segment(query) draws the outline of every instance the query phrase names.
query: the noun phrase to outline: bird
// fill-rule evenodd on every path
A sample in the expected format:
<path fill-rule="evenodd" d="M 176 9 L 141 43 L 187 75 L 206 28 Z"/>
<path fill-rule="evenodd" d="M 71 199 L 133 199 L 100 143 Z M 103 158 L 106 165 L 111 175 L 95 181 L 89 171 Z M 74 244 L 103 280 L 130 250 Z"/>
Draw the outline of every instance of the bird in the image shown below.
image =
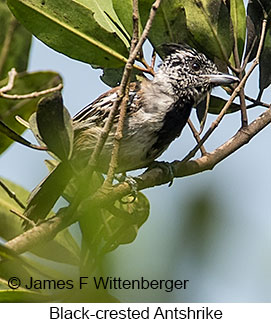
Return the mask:
<path fill-rule="evenodd" d="M 119 159 L 116 172 L 121 173 L 137 169 L 149 167 L 169 146 L 173 140 L 179 137 L 189 118 L 192 108 L 197 106 L 215 86 L 231 84 L 240 81 L 236 76 L 220 72 L 212 61 L 204 54 L 185 44 L 170 43 L 162 46 L 164 57 L 153 78 L 130 83 L 127 111 L 123 129 L 123 137 L 120 142 Z M 70 162 L 74 169 L 82 169 L 87 163 L 108 118 L 110 110 L 118 96 L 119 87 L 115 87 L 103 94 L 76 114 L 73 118 L 74 139 L 72 156 Z M 24 212 L 25 216 L 35 222 L 39 219 L 45 218 L 67 185 L 73 174 L 67 163 L 60 163 L 35 190 Z M 117 112 L 111 130 L 98 160 L 95 170 L 106 174 L 111 157 L 115 133 L 119 116 Z"/>

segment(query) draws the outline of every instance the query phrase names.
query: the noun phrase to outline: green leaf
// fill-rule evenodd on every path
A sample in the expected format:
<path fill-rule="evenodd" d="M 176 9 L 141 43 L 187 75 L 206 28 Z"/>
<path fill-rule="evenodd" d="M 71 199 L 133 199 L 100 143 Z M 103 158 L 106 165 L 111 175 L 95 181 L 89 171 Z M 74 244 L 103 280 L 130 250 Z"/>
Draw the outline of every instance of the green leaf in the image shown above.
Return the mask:
<path fill-rule="evenodd" d="M 15 100 L 0 98 L 0 119 L 10 128 L 14 130 L 17 134 L 21 134 L 25 131 L 25 127 L 16 121 L 15 116 L 18 115 L 24 119 L 27 120 L 30 116 L 36 109 L 37 103 L 40 98 L 19 100 Z M 62 81 L 58 73 L 53 72 L 37 72 L 33 73 L 22 73 L 18 74 L 15 80 L 15 84 L 13 89 L 8 93 L 13 94 L 24 94 L 31 93 L 37 91 L 44 90 L 59 84 Z M 6 150 L 13 141 L 7 137 L 1 135 L 0 146 L 0 154 Z M 7 79 L 0 81 L 0 87 L 1 87 L 7 84 Z"/>
<path fill-rule="evenodd" d="M 19 72 L 25 71 L 27 67 L 28 62 L 28 58 L 31 44 L 32 35 L 21 25 L 18 22 L 11 13 L 7 6 L 5 1 L 0 1 L 0 19 L 1 23 L 0 34 L 0 79 L 4 78 L 7 74 L 9 70 L 13 67 Z"/>
<path fill-rule="evenodd" d="M 23 211 L 14 200 L 10 198 L 6 191 L 0 186 L 0 236 L 6 240 L 9 240 L 22 233 L 23 233 L 21 224 L 22 222 L 20 218 L 14 214 L 10 212 L 11 209 L 16 211 L 22 214 Z M 5 179 L 0 178 L 1 182 L 3 182 L 11 191 L 15 193 L 19 200 L 26 204 L 26 202 L 29 192 L 20 186 L 13 183 Z"/>
<path fill-rule="evenodd" d="M 217 57 L 225 61 L 229 58 L 233 47 L 233 39 L 230 26 L 230 17 L 228 9 L 223 1 L 211 0 L 164 0 L 158 10 L 151 30 L 149 36 L 151 43 L 156 47 L 161 44 L 173 42 L 178 43 L 187 43 L 199 49 L 207 54 L 210 58 Z M 152 0 L 143 0 L 139 2 L 140 8 L 140 13 L 142 20 L 142 24 L 145 24 L 149 14 L 149 11 L 153 2 Z"/>
<path fill-rule="evenodd" d="M 259 62 L 259 69 L 260 73 L 259 84 L 260 91 L 262 91 L 270 85 L 271 81 L 271 72 L 270 68 L 271 56 L 271 32 L 270 28 L 269 28 L 266 33 L 263 50 L 262 51 Z"/>
<path fill-rule="evenodd" d="M 119 86 L 119 85 L 121 81 L 124 69 L 125 68 L 120 68 L 118 69 L 103 69 L 103 73 L 100 77 L 101 80 L 106 84 L 111 87 L 114 87 Z M 137 81 L 137 77 L 139 76 L 143 76 L 143 74 L 142 72 L 135 69 L 133 69 L 131 73 L 131 82 L 133 82 Z"/>
<path fill-rule="evenodd" d="M 24 285 L 24 283 L 29 281 L 30 276 L 29 271 L 35 273 L 38 271 L 39 275 L 42 273 L 31 264 L 31 263 L 24 259 L 24 257 L 19 255 L 11 249 L 8 248 L 4 245 L 0 245 L 0 259 L 3 261 L 0 261 L 0 277 L 5 279 L 9 279 L 11 277 L 16 277 L 16 284 L 17 288 Z M 40 265 L 37 263 L 38 267 Z M 18 285 L 19 282 L 19 286 Z"/>
<path fill-rule="evenodd" d="M 73 265 L 78 265 L 80 258 L 80 250 L 78 245 L 70 233 L 68 229 L 60 231 L 54 239 L 54 240 L 49 241 L 45 244 L 33 247 L 31 250 L 31 252 L 40 257 L 56 262 Z"/>
<path fill-rule="evenodd" d="M 100 26 L 109 32 L 116 33 L 126 46 L 128 49 L 130 41 L 129 33 L 125 29 L 121 21 L 115 11 L 115 4 L 113 8 L 112 0 L 77 0 L 77 2 L 90 9 L 94 14 L 94 18 Z M 125 8 L 126 1 L 121 3 L 122 7 Z M 128 17 L 132 23 L 132 15 L 128 16 Z M 128 13 L 126 12 L 126 18 Z"/>
<path fill-rule="evenodd" d="M 111 206 L 105 209 L 93 209 L 85 208 L 85 216 L 81 217 L 79 222 L 83 237 L 83 251 L 86 246 L 90 251 L 90 257 L 95 257 L 111 251 L 118 247 L 119 245 L 131 243 L 136 237 L 139 229 L 147 219 L 149 215 L 149 208 L 150 208 L 148 199 L 143 194 L 139 192 L 135 201 L 131 203 L 131 197 L 127 197 L 126 203 L 122 203 L 117 201 Z"/>
<path fill-rule="evenodd" d="M 52 152 L 62 160 L 67 160 L 71 157 L 73 145 L 73 139 L 74 135 L 73 131 L 72 120 L 67 109 L 64 107 L 62 97 L 59 91 L 54 94 L 44 98 L 38 103 L 38 107 L 36 116 L 37 120 L 38 129 L 42 139 L 45 143 L 50 151 Z"/>
<path fill-rule="evenodd" d="M 222 109 L 227 102 L 227 100 L 222 99 L 222 98 L 211 95 L 210 102 L 209 106 L 208 113 L 215 114 L 215 115 L 219 114 Z M 205 112 L 206 106 L 206 100 L 205 98 L 196 108 L 199 121 L 201 121 L 201 119 Z M 232 103 L 228 110 L 227 111 L 228 114 L 231 113 L 235 112 L 240 110 L 240 105 L 238 104 Z"/>
<path fill-rule="evenodd" d="M 243 53 L 245 41 L 246 31 L 246 17 L 245 8 L 243 0 L 231 0 L 230 3 L 230 11 L 231 19 L 233 26 L 233 32 L 234 40 L 237 45 L 239 57 L 240 62 L 241 61 Z"/>
<path fill-rule="evenodd" d="M 39 246 L 34 246 L 31 252 L 40 257 L 63 263 L 67 263 L 73 265 L 78 264 L 79 258 L 79 251 L 78 246 L 69 232 L 67 228 L 58 234 L 55 239 Z M 22 228 L 22 220 L 17 216 L 10 212 L 11 209 L 23 214 L 23 211 L 14 200 L 10 198 L 6 191 L 0 186 L 0 236 L 6 240 L 10 240 L 24 232 Z M 25 204 L 29 195 L 29 192 L 20 186 L 0 177 L 0 181 L 8 187 L 10 191 L 14 192 L 21 202 Z"/>
<path fill-rule="evenodd" d="M 208 53 L 210 57 L 217 57 L 225 61 L 225 60 L 229 58 L 231 54 L 233 46 L 233 39 L 230 26 L 230 17 L 228 9 L 223 1 L 211 0 L 181 0 L 182 3 L 185 10 L 187 27 L 193 36 L 198 47 L 204 49 L 204 52 Z"/>
<path fill-rule="evenodd" d="M 112 0 L 114 9 L 116 13 L 122 24 L 130 36 L 133 34 L 133 17 L 132 19 L 133 13 L 133 1 L 131 0 L 120 1 L 118 0 Z"/>
<path fill-rule="evenodd" d="M 249 0 L 252 2 L 258 1 L 256 2 L 261 3 L 262 6 L 266 13 L 267 13 L 268 17 L 271 17 L 271 4 L 270 0 Z"/>
<path fill-rule="evenodd" d="M 0 302 L 3 303 L 7 303 L 26 302 L 45 302 L 50 300 L 49 296 L 48 296 L 38 293 L 30 291 L 20 290 L 0 290 Z"/>
<path fill-rule="evenodd" d="M 112 24 L 109 19 L 105 19 L 106 15 L 101 13 L 101 8 L 108 9 L 107 2 L 103 1 L 104 7 L 99 6 L 96 0 L 83 1 L 49 0 L 44 1 L 36 0 L 7 0 L 8 4 L 12 12 L 20 22 L 38 38 L 52 48 L 72 58 L 88 63 L 104 67 L 120 67 L 126 62 L 128 54 L 128 43 L 120 33 L 117 27 Z M 108 15 L 113 14 L 111 8 Z"/>
<path fill-rule="evenodd" d="M 159 46 L 165 43 L 180 43 L 184 42 L 189 43 L 189 32 L 186 25 L 186 21 L 184 9 L 182 5 L 182 1 L 178 0 L 163 0 L 157 12 L 153 24 L 148 37 L 150 41 L 159 53 Z M 139 8 L 142 25 L 144 26 L 149 16 L 150 11 L 153 1 L 151 0 L 140 0 L 139 3 Z"/>
<path fill-rule="evenodd" d="M 110 207 L 102 212 L 104 213 L 103 217 L 105 220 L 104 224 L 103 236 L 106 242 L 103 248 L 103 252 L 108 252 L 113 250 L 122 244 L 128 244 L 132 242 L 136 239 L 139 229 L 146 221 L 148 219 L 150 208 L 149 202 L 147 198 L 143 193 L 139 192 L 135 201 L 131 203 L 131 197 L 127 197 L 127 204 L 116 200 L 114 207 Z"/>
<path fill-rule="evenodd" d="M 262 22 L 264 18 L 264 13 L 263 8 L 267 14 L 271 15 L 271 4 L 270 0 L 260 0 L 262 1 L 254 0 L 250 0 L 248 4 L 247 11 L 247 39 L 246 52 L 245 57 L 251 50 L 251 53 L 249 57 L 249 61 L 253 60 L 255 58 L 259 44 L 262 26 Z M 253 50 L 252 48 L 253 45 Z"/>
<path fill-rule="evenodd" d="M 43 150 L 43 148 L 33 144 L 22 137 L 15 132 L 6 125 L 0 120 L 0 133 L 1 133 L 5 135 L 12 140 L 17 142 L 30 148 Z"/>
<path fill-rule="evenodd" d="M 2 262 L 0 262 L 0 277 L 7 280 L 12 277 L 17 277 L 19 278 L 21 283 L 23 284 L 29 281 L 29 276 L 30 276 L 27 268 L 22 264 L 26 264 L 20 260 L 22 259 L 14 259 L 12 260 L 6 260 Z"/>

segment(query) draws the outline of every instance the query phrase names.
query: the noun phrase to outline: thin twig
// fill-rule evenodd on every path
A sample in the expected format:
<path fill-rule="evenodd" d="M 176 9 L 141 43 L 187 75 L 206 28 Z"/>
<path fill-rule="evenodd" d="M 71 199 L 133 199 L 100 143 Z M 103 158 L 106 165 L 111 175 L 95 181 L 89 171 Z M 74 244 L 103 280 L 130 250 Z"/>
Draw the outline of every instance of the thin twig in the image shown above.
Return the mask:
<path fill-rule="evenodd" d="M 129 87 L 126 88 L 126 93 L 123 100 L 122 101 L 120 107 L 120 114 L 116 131 L 115 135 L 114 140 L 113 148 L 106 179 L 105 180 L 103 185 L 111 185 L 113 181 L 114 177 L 118 164 L 119 151 L 120 147 L 120 142 L 123 137 L 123 130 L 124 122 L 126 114 L 128 101 L 129 101 Z"/>
<path fill-rule="evenodd" d="M 30 227 L 34 227 L 36 226 L 35 222 L 30 219 L 22 214 L 16 211 L 17 210 L 10 209 L 10 212 L 14 214 L 25 221 L 26 221 L 32 226 Z"/>
<path fill-rule="evenodd" d="M 258 36 L 254 37 L 253 42 L 251 46 L 249 51 L 243 61 L 242 67 L 241 68 L 241 72 L 244 72 L 246 68 L 249 61 L 250 57 L 255 45 L 256 45 L 257 37 Z"/>
<path fill-rule="evenodd" d="M 245 99 L 253 103 L 253 104 L 248 106 L 247 108 L 249 108 L 257 106 L 261 106 L 267 108 L 271 107 L 270 106 L 270 104 L 266 103 L 250 97 L 251 96 L 245 95 Z"/>
<path fill-rule="evenodd" d="M 0 96 L 7 99 L 17 100 L 28 99 L 36 98 L 53 92 L 61 90 L 63 88 L 63 84 L 61 83 L 56 86 L 45 90 L 32 92 L 32 93 L 20 95 L 15 94 L 13 95 L 2 93 L 0 91 Z"/>
<path fill-rule="evenodd" d="M 143 56 L 140 60 L 140 61 L 144 66 L 145 67 L 145 71 L 153 76 L 155 75 L 155 73 L 152 65 L 150 66 L 146 61 L 144 57 Z"/>
<path fill-rule="evenodd" d="M 197 143 L 199 143 L 201 139 L 199 134 L 193 124 L 191 120 L 189 118 L 188 120 L 188 124 L 192 132 L 195 139 L 196 139 Z M 207 153 L 203 145 L 202 144 L 200 148 L 202 155 L 205 155 Z"/>
<path fill-rule="evenodd" d="M 132 64 L 127 67 L 128 77 L 125 92 L 124 98 L 121 103 L 120 108 L 120 113 L 117 127 L 114 139 L 113 149 L 106 180 L 105 179 L 104 185 L 111 185 L 117 168 L 119 155 L 120 146 L 120 142 L 123 136 L 123 130 L 126 113 L 128 101 L 129 101 L 129 90 L 130 78 L 132 67 L 133 61 Z M 139 19 L 138 6 L 138 0 L 133 0 L 133 34 L 131 44 L 130 55 L 132 55 L 135 48 L 138 42 L 139 36 L 139 27 L 138 23 Z"/>
<path fill-rule="evenodd" d="M 16 78 L 17 73 L 15 69 L 16 68 L 12 68 L 8 73 L 8 81 L 7 85 L 6 85 L 1 88 L 0 89 L 0 95 L 2 96 L 3 93 L 11 90 L 14 86 L 15 76 Z"/>
<path fill-rule="evenodd" d="M 7 185 L 2 181 L 0 179 L 0 185 L 3 189 L 9 196 L 12 199 L 23 209 L 25 209 L 25 206 L 16 195 L 16 193 L 9 189 Z"/>
<path fill-rule="evenodd" d="M 205 107 L 204 115 L 200 123 L 200 128 L 199 135 L 201 135 L 203 131 L 207 118 L 209 108 L 210 104 L 211 94 L 210 92 L 207 92 L 206 98 L 206 102 Z"/>
<path fill-rule="evenodd" d="M 155 49 L 153 49 L 151 62 L 151 66 L 152 70 L 154 70 L 156 59 L 156 53 Z"/>
<path fill-rule="evenodd" d="M 240 100 L 240 104 L 241 116 L 241 125 L 242 127 L 246 127 L 248 125 L 248 121 L 247 110 L 245 99 L 245 93 L 243 88 L 241 89 L 240 90 L 239 96 Z"/>
<path fill-rule="evenodd" d="M 267 20 L 264 19 L 262 23 L 262 31 L 259 45 L 256 56 L 250 68 L 238 85 L 234 90 L 231 96 L 219 114 L 216 120 L 212 123 L 210 127 L 202 138 L 200 142 L 184 157 L 182 161 L 187 161 L 193 157 L 196 153 L 202 144 L 206 141 L 216 128 L 221 121 L 230 106 L 233 102 L 236 97 L 240 92 L 240 91 L 244 86 L 247 80 L 256 67 L 259 63 L 259 59 L 263 45 L 264 41 L 264 37 L 266 28 Z"/>
<path fill-rule="evenodd" d="M 248 123 L 248 119 L 246 107 L 245 96 L 244 90 L 242 87 L 239 93 L 240 103 L 241 117 L 241 121 L 242 127 L 246 127 Z M 235 66 L 239 72 L 237 75 L 238 75 L 239 79 L 242 79 L 243 75 L 243 72 L 241 68 L 238 50 L 237 38 L 235 36 L 234 38 L 234 48 L 233 53 L 235 64 Z"/>

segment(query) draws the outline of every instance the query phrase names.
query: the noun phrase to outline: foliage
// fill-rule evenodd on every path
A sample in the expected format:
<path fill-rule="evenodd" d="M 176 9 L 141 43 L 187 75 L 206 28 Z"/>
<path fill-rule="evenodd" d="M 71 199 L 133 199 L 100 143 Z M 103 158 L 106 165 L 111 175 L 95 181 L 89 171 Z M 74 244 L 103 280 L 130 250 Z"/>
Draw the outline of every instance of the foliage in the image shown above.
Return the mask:
<path fill-rule="evenodd" d="M 8 0 L 9 11 L 4 1 L 0 1 L 1 30 L 0 35 L 0 91 L 8 82 L 7 72 L 14 66 L 19 73 L 9 94 L 24 94 L 47 89 L 61 83 L 61 76 L 54 72 L 43 72 L 27 73 L 26 71 L 32 34 L 55 50 L 75 59 L 88 63 L 93 67 L 103 69 L 102 81 L 113 86 L 119 83 L 129 55 L 133 30 L 132 16 L 133 6 L 132 0 L 121 1 L 115 0 L 80 0 L 76 1 L 52 0 Z M 137 236 L 138 230 L 148 218 L 150 205 L 146 197 L 140 192 L 134 201 L 128 203 L 115 199 L 110 205 L 94 206 L 87 201 L 80 210 L 76 210 L 72 215 L 75 220 L 79 222 L 82 241 L 76 240 L 67 228 L 60 231 L 55 238 L 43 245 L 31 246 L 31 257 L 19 256 L 3 246 L 1 250 L 0 277 L 2 286 L 0 296 L 0 301 L 70 301 L 75 299 L 74 291 L 64 290 L 58 293 L 46 290 L 35 292 L 22 288 L 12 293 L 7 288 L 11 270 L 15 270 L 14 275 L 19 277 L 23 286 L 30 276 L 36 279 L 46 278 L 75 281 L 80 273 L 85 272 L 101 274 L 101 261 L 104 255 L 116 249 L 119 245 L 131 243 Z M 268 0 L 260 2 L 252 0 L 246 9 L 243 0 L 164 0 L 159 8 L 148 37 L 154 51 L 163 57 L 161 47 L 162 43 L 185 42 L 199 49 L 212 59 L 225 71 L 231 70 L 242 77 L 246 66 L 245 62 L 255 58 L 259 44 L 261 30 L 259 22 L 266 18 L 268 22 L 260 64 L 259 90 L 258 103 L 263 92 L 271 83 L 270 69 L 268 65 L 271 58 L 270 5 Z M 0 153 L 4 152 L 12 142 L 11 137 L 23 143 L 23 139 L 19 136 L 26 129 L 13 118 L 19 114 L 22 123 L 33 131 L 41 146 L 46 147 L 55 160 L 47 162 L 51 172 L 60 160 L 68 163 L 72 154 L 73 134 L 72 121 L 69 114 L 63 105 L 61 94 L 57 93 L 40 101 L 39 97 L 20 100 L 0 97 L 0 131 L 10 138 L 1 135 Z M 15 200 L 14 195 L 26 205 L 29 192 L 14 183 L 1 179 L 0 198 L 0 236 L 7 241 L 23 233 L 20 218 L 10 214 L 10 209 L 20 214 L 22 209 Z M 77 197 L 77 193 L 83 185 L 89 196 L 103 184 L 104 178 L 102 174 L 94 173 L 90 183 L 71 180 L 62 196 L 70 203 Z M 219 114 L 228 100 L 211 95 L 210 103 L 202 102 L 197 110 L 199 121 L 203 120 L 206 113 Z M 139 0 L 139 29 L 141 33 L 148 19 L 153 0 Z M 151 70 L 144 58 L 144 53 L 139 53 L 133 75 L 134 79 L 143 72 L 147 73 Z M 49 215 L 61 217 L 70 211 L 68 205 Z M 233 103 L 226 113 L 233 113 L 240 110 L 240 104 Z M 90 290 L 81 298 L 88 301 L 93 299 L 94 290 Z M 225 98 L 233 92 L 233 88 L 225 88 Z M 105 293 L 100 298 L 104 301 L 109 301 L 111 296 Z M 46 203 L 45 197 L 41 197 L 36 203 Z M 256 106 L 255 99 L 250 107 Z M 88 195 L 84 192 L 83 199 Z M 33 191 L 31 198 L 36 195 Z"/>

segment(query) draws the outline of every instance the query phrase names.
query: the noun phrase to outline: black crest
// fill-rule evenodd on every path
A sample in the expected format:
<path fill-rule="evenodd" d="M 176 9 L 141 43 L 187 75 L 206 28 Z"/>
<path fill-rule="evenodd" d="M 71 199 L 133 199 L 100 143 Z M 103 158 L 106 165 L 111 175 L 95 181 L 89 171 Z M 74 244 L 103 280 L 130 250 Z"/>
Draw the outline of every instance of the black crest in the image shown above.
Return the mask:
<path fill-rule="evenodd" d="M 164 56 L 168 56 L 176 52 L 177 51 L 185 51 L 190 52 L 195 55 L 198 53 L 193 48 L 186 44 L 167 43 L 166 43 L 159 46 L 159 50 L 161 47 L 161 51 L 163 55 Z"/>

